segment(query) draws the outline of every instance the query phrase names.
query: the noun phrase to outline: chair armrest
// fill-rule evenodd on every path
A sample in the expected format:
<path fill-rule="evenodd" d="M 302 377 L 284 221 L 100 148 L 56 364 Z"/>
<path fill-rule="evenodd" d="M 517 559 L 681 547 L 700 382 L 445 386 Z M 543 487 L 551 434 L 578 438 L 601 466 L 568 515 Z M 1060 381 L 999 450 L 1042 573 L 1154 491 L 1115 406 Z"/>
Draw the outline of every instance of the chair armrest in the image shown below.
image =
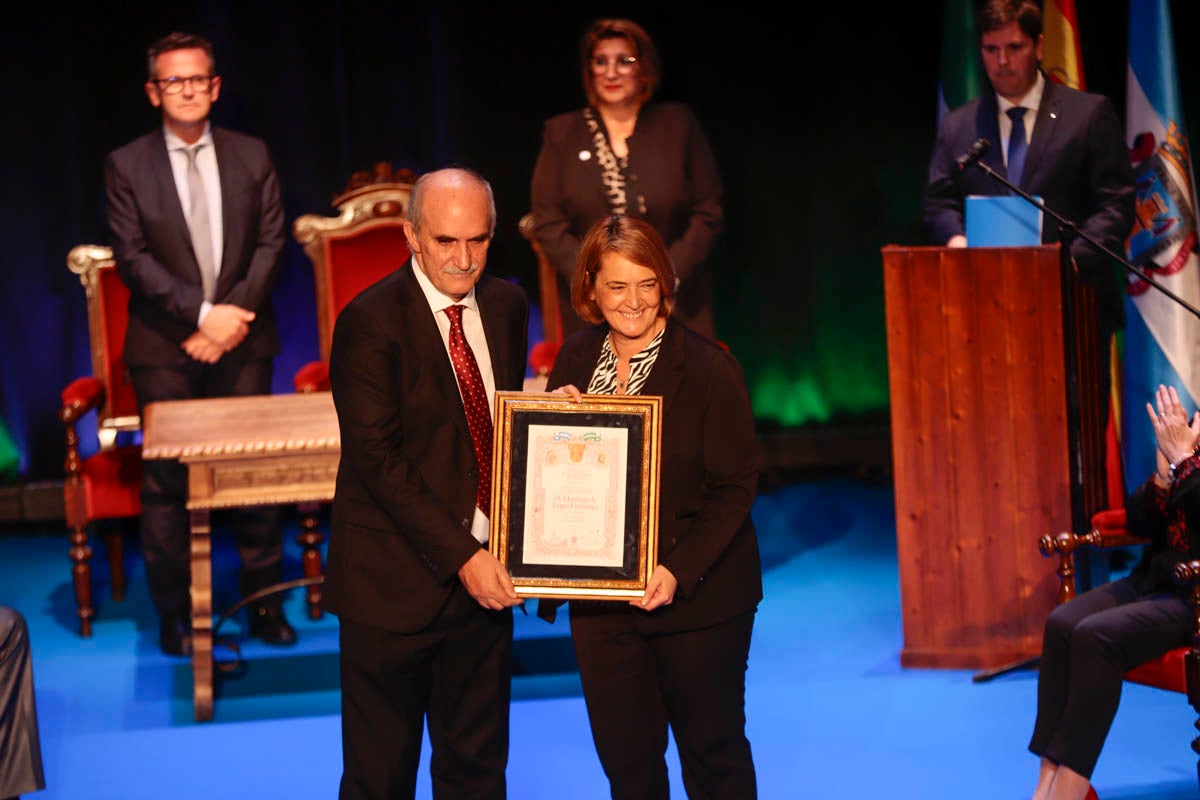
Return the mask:
<path fill-rule="evenodd" d="M 60 395 L 62 403 L 58 416 L 65 426 L 65 453 L 64 468 L 67 478 L 67 487 L 79 486 L 83 474 L 83 462 L 79 452 L 79 441 L 75 423 L 88 412 L 99 407 L 104 400 L 104 386 L 97 378 L 88 376 L 76 379 L 65 388 Z M 76 513 L 74 509 L 67 507 L 68 516 Z"/>
<path fill-rule="evenodd" d="M 90 411 L 99 407 L 104 400 L 104 386 L 97 378 L 88 376 L 79 378 L 71 382 L 61 393 L 62 406 L 59 413 L 59 419 L 66 424 L 71 424 Z"/>
<path fill-rule="evenodd" d="M 1070 532 L 1061 532 L 1056 535 L 1044 535 L 1039 540 L 1038 546 L 1042 555 L 1049 557 L 1057 555 L 1060 560 L 1055 572 L 1061 579 L 1055 601 L 1059 605 L 1075 597 L 1075 581 L 1074 550 L 1084 547 L 1100 550 L 1105 550 L 1148 543 L 1146 539 L 1131 535 L 1123 528 L 1101 524 L 1084 534 L 1077 534 Z"/>
<path fill-rule="evenodd" d="M 1172 577 L 1176 584 L 1182 587 L 1195 587 L 1200 586 L 1200 560 L 1192 560 L 1180 563 L 1175 566 L 1172 573 Z"/>
<path fill-rule="evenodd" d="M 306 393 L 330 390 L 329 368 L 328 363 L 321 361 L 314 361 L 304 365 L 296 372 L 293 378 L 294 389 L 299 393 Z"/>

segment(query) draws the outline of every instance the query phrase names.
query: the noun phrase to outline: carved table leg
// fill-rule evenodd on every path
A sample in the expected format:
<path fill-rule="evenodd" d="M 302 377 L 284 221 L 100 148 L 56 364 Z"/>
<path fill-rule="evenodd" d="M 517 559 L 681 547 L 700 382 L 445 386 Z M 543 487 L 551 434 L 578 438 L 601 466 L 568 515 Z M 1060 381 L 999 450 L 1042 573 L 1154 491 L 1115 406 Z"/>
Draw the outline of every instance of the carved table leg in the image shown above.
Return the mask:
<path fill-rule="evenodd" d="M 191 613 L 193 653 L 192 657 L 194 712 L 195 721 L 210 721 L 213 715 L 214 677 L 212 627 L 213 623 L 212 606 L 211 523 L 209 510 L 191 510 L 190 515 L 190 547 L 191 565 L 190 576 Z"/>
<path fill-rule="evenodd" d="M 305 578 L 315 578 L 323 575 L 323 567 L 319 547 L 325 538 L 318 521 L 319 503 L 304 503 L 299 505 L 300 519 L 300 532 L 297 536 L 297 542 L 302 546 L 302 572 Z M 322 618 L 323 610 L 320 606 L 322 595 L 321 583 L 314 583 L 307 588 L 308 615 L 313 620 Z"/>

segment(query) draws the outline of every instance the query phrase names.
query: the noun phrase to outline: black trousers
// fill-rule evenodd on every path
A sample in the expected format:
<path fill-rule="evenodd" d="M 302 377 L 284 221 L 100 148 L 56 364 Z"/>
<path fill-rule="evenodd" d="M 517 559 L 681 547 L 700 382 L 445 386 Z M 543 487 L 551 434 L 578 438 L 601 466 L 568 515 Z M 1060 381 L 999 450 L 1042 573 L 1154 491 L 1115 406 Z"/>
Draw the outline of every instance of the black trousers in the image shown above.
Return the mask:
<path fill-rule="evenodd" d="M 141 539 L 150 595 L 160 616 L 189 612 L 189 515 L 186 509 L 187 489 L 187 468 L 175 460 L 148 460 L 143 462 Z M 149 403 L 170 400 L 270 394 L 273 367 L 271 359 L 239 360 L 229 354 L 212 366 L 196 362 L 185 367 L 131 367 L 129 371 L 141 414 Z M 242 562 L 238 588 L 243 596 L 280 581 L 282 573 L 282 547 L 281 510 L 277 507 L 258 507 L 229 511 L 235 540 Z M 276 594 L 263 602 L 279 604 L 283 599 Z"/>
<path fill-rule="evenodd" d="M 1129 576 L 1097 587 L 1056 608 L 1046 621 L 1038 684 L 1037 715 L 1029 747 L 1030 751 L 1090 778 L 1119 705 L 1124 673 L 1189 641 L 1193 615 L 1187 602 L 1175 593 L 1139 594 Z"/>
<path fill-rule="evenodd" d="M 482 608 L 459 584 L 444 609 L 426 629 L 416 633 L 398 633 L 340 618 L 343 770 L 339 800 L 401 800 L 414 798 L 424 727 L 427 719 L 432 750 L 430 766 L 434 797 L 438 800 L 505 800 L 509 740 L 509 706 L 511 690 L 513 619 L 511 609 L 493 612 Z"/>
<path fill-rule="evenodd" d="M 0 606 L 0 797 L 11 797 L 45 788 L 34 691 L 30 643 L 25 619 L 15 610 L 6 606 Z"/>
<path fill-rule="evenodd" d="M 570 604 L 571 630 L 595 746 L 615 800 L 662 800 L 670 795 L 665 755 L 668 727 L 673 732 L 680 758 L 684 786 L 691 800 L 751 800 L 758 795 L 750 743 L 745 735 L 745 679 L 755 613 L 754 609 L 708 628 L 675 633 L 647 633 L 640 629 L 646 614 L 629 606 L 609 603 Z"/>

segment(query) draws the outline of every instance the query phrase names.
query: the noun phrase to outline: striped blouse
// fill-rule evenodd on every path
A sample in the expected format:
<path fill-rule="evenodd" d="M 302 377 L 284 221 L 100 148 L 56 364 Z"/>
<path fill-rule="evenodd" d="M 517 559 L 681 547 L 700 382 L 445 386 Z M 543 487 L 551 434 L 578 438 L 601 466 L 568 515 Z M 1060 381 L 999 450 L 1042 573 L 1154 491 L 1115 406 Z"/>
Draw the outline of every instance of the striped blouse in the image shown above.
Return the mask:
<path fill-rule="evenodd" d="M 604 338 L 603 345 L 597 364 L 586 390 L 587 394 L 617 394 L 617 374 L 618 358 L 612 347 L 611 335 Z M 631 395 L 639 394 L 654 365 L 658 355 L 666 326 L 659 332 L 645 349 L 631 357 L 630 362 L 629 382 L 624 394 Z"/>

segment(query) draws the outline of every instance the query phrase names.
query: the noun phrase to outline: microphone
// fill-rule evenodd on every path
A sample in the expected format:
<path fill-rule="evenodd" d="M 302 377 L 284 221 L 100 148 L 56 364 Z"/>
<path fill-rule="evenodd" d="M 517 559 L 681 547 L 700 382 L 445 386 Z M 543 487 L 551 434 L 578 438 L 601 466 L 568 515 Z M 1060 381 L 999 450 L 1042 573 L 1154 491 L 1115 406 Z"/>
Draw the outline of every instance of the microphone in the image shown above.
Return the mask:
<path fill-rule="evenodd" d="M 991 143 L 987 139 L 981 138 L 974 142 L 966 152 L 958 157 L 956 162 L 960 170 L 965 169 L 980 159 L 991 147 Z"/>

